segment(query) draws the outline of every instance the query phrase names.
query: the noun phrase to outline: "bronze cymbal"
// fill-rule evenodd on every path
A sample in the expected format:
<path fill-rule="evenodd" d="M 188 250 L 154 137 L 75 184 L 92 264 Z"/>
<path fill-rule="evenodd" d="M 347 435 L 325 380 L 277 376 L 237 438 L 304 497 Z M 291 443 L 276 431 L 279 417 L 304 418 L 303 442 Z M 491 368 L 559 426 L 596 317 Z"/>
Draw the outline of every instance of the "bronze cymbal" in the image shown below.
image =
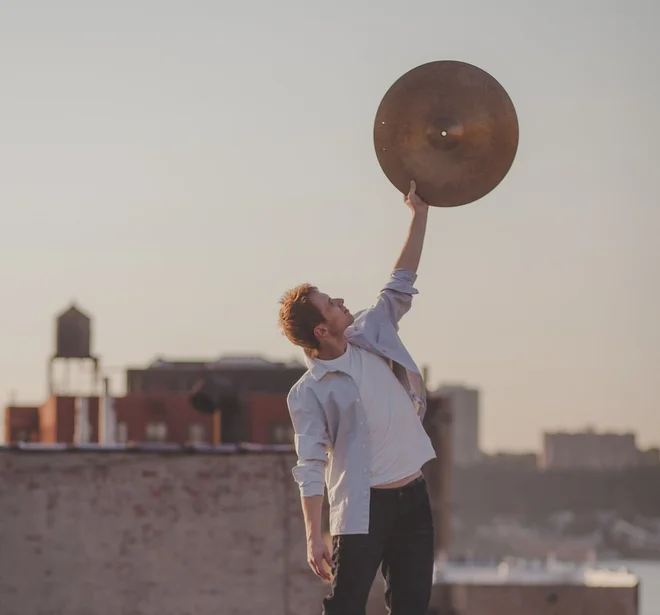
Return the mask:
<path fill-rule="evenodd" d="M 431 206 L 446 207 L 459 206 L 478 200 L 494 189 L 508 173 L 517 152 L 519 129 L 517 115 L 513 104 L 504 88 L 488 73 L 472 65 L 457 61 L 435 61 L 414 68 L 398 79 L 388 90 L 379 105 L 374 124 L 374 145 L 380 166 L 391 183 L 404 194 L 408 193 L 411 180 L 416 180 L 418 195 Z"/>

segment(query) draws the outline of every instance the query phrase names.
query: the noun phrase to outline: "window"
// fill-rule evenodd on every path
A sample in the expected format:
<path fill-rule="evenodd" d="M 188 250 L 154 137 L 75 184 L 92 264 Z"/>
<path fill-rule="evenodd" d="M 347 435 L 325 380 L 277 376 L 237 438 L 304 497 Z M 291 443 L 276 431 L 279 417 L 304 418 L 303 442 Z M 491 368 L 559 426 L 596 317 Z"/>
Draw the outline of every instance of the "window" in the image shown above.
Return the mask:
<path fill-rule="evenodd" d="M 128 440 L 128 427 L 126 422 L 117 422 L 116 437 L 118 443 L 126 443 Z"/>
<path fill-rule="evenodd" d="M 147 441 L 154 442 L 165 442 L 167 437 L 167 427 L 165 423 L 161 422 L 152 422 L 147 424 L 146 431 L 146 435 Z"/>
<path fill-rule="evenodd" d="M 271 443 L 276 444 L 293 444 L 294 434 L 293 427 L 289 424 L 277 424 L 272 427 L 271 434 Z"/>
<path fill-rule="evenodd" d="M 203 425 L 198 423 L 194 423 L 189 426 L 189 439 L 190 443 L 195 444 L 201 444 L 205 442 L 205 430 Z"/>

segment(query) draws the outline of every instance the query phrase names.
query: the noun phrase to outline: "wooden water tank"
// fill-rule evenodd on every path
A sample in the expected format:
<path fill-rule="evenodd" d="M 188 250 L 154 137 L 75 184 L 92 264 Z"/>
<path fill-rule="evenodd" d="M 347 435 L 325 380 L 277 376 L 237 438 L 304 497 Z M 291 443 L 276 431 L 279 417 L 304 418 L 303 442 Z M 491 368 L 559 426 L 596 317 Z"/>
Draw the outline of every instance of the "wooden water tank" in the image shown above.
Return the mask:
<path fill-rule="evenodd" d="M 55 358 L 92 358 L 91 351 L 91 319 L 81 311 L 74 305 L 72 305 L 57 317 L 56 322 L 56 347 Z"/>

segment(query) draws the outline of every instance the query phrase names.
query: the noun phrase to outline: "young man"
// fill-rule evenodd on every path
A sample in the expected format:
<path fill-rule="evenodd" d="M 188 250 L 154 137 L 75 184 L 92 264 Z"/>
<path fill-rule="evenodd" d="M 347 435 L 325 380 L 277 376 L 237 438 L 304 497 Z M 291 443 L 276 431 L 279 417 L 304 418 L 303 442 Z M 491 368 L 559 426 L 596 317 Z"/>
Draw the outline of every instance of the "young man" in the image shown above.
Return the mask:
<path fill-rule="evenodd" d="M 433 524 L 428 494 L 420 468 L 436 455 L 421 422 L 426 408 L 425 386 L 419 370 L 398 336 L 398 322 L 410 308 L 427 224 L 428 206 L 415 194 L 415 182 L 404 200 L 413 213 L 408 237 L 389 279 L 373 306 L 352 316 L 341 298 L 332 298 L 307 283 L 288 291 L 281 300 L 280 326 L 292 343 L 303 348 L 308 370 L 291 390 L 288 399 L 298 461 L 292 472 L 300 488 L 307 540 L 308 561 L 316 576 L 333 582 L 331 592 L 323 601 L 325 615 L 363 615 L 372 583 L 380 566 L 385 580 L 385 601 L 391 615 L 426 615 L 430 599 L 434 562 Z M 325 483 L 328 493 L 333 551 L 330 555 L 321 531 L 321 513 Z"/>

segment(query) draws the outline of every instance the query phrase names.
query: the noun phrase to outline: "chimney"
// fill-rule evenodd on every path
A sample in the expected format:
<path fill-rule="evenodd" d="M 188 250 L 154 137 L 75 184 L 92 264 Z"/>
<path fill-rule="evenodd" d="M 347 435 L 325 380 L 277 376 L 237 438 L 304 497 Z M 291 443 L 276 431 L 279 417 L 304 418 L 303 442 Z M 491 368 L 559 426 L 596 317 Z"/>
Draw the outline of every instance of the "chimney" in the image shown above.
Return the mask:
<path fill-rule="evenodd" d="M 114 407 L 114 400 L 110 393 L 110 389 L 109 378 L 104 377 L 104 390 L 102 398 L 100 400 L 100 406 L 99 425 L 100 431 L 99 443 L 103 445 L 108 445 L 115 444 L 116 440 L 116 419 Z"/>

